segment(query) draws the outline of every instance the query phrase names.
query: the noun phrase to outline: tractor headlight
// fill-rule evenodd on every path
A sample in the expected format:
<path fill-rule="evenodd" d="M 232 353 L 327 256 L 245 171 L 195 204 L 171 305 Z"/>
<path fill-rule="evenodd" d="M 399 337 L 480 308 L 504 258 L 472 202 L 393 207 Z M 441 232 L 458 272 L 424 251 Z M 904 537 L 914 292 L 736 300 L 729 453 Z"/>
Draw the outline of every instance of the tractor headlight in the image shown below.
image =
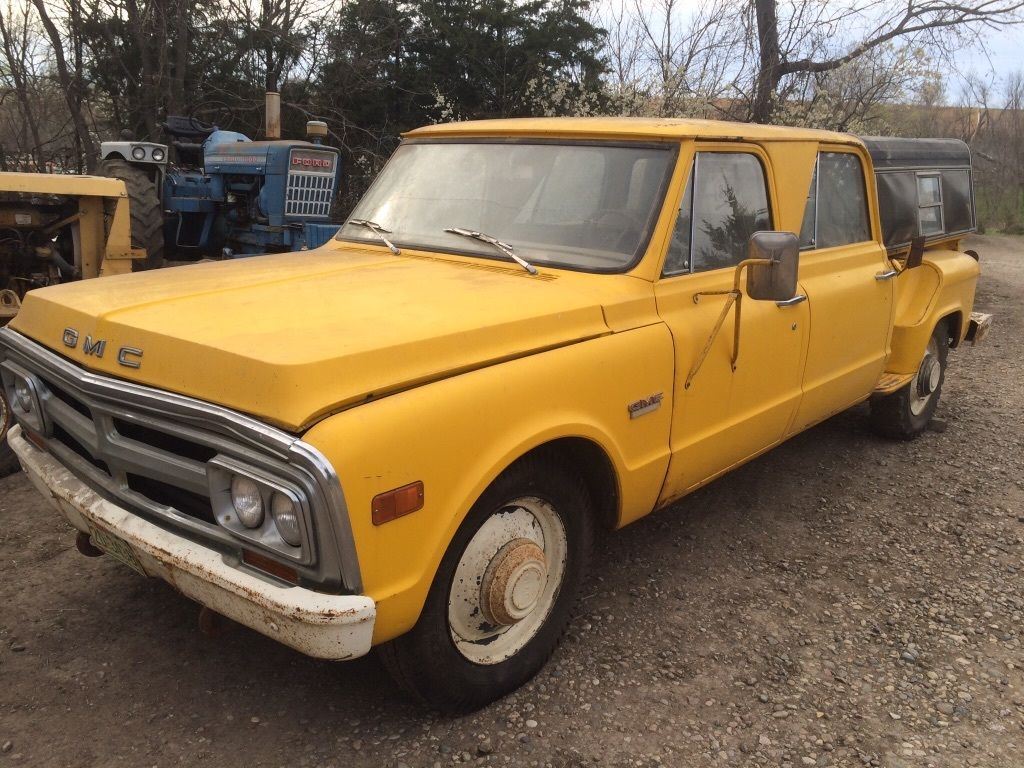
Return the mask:
<path fill-rule="evenodd" d="M 140 146 L 134 146 L 131 150 L 131 155 L 134 160 L 141 161 L 145 159 L 146 155 L 145 149 Z"/>
<path fill-rule="evenodd" d="M 165 158 L 165 151 L 162 147 L 157 147 L 152 150 L 152 157 L 153 161 L 158 162 L 162 162 Z"/>

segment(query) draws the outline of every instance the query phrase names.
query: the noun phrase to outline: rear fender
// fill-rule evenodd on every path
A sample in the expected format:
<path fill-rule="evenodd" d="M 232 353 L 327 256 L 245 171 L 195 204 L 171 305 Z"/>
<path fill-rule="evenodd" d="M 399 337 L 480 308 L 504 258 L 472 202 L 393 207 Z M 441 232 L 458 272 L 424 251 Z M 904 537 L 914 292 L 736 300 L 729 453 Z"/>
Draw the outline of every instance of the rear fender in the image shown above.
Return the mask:
<path fill-rule="evenodd" d="M 886 374 L 905 376 L 916 372 L 932 333 L 939 323 L 946 322 L 951 347 L 957 347 L 967 332 L 966 319 L 971 313 L 979 270 L 978 262 L 966 254 L 951 250 L 930 250 L 925 253 L 924 260 L 920 267 L 904 271 L 896 280 L 896 310 L 890 357 L 886 367 Z"/>

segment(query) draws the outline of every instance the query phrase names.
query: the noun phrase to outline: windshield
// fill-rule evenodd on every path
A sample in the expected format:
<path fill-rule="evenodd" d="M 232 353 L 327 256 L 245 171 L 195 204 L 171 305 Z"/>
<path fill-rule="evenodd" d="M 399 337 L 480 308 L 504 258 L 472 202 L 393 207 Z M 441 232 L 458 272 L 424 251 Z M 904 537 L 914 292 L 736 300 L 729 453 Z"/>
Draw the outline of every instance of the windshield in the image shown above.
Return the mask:
<path fill-rule="evenodd" d="M 660 207 L 674 154 L 672 146 L 566 143 L 465 142 L 411 142 L 401 145 L 351 215 L 351 220 L 370 221 L 381 227 L 396 246 L 465 253 L 506 261 L 509 257 L 487 243 L 471 240 L 444 229 L 461 228 L 483 233 L 511 246 L 516 254 L 531 264 L 547 264 L 591 271 L 621 271 L 634 263 L 645 246 Z M 338 240 L 380 241 L 364 226 L 349 222 L 339 230 Z"/>

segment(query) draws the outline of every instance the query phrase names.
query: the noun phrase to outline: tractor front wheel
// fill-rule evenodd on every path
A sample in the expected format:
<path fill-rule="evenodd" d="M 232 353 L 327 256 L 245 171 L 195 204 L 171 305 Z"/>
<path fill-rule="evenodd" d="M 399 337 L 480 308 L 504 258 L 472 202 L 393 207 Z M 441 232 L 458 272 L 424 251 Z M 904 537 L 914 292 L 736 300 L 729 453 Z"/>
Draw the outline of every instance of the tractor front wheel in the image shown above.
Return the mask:
<path fill-rule="evenodd" d="M 133 271 L 139 271 L 160 268 L 164 263 L 163 211 L 158 192 L 155 185 L 143 168 L 121 159 L 108 158 L 101 161 L 99 171 L 104 176 L 120 179 L 125 182 L 128 194 L 131 222 L 131 233 L 132 247 L 145 250 L 146 258 L 133 260 Z"/>

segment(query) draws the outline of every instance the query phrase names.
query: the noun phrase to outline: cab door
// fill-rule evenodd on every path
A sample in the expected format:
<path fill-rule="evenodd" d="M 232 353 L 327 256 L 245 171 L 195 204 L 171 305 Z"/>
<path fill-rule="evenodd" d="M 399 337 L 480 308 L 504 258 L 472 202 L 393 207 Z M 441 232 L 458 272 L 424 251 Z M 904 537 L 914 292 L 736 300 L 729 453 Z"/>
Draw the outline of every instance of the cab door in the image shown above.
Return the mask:
<path fill-rule="evenodd" d="M 823 146 L 818 155 L 802 226 L 799 279 L 810 308 L 810 329 L 803 387 L 804 395 L 790 431 L 794 434 L 868 397 L 882 374 L 888 354 L 892 321 L 894 278 L 896 274 L 878 237 L 878 223 L 868 216 L 875 186 L 866 184 L 865 162 L 853 147 Z"/>
<path fill-rule="evenodd" d="M 734 266 L 746 257 L 748 237 L 756 231 L 773 229 L 773 197 L 769 159 L 758 147 L 738 144 L 698 144 L 661 277 L 655 287 L 658 310 L 674 338 L 676 375 L 670 465 L 659 503 L 666 503 L 782 440 L 800 402 L 803 362 L 808 333 L 808 304 L 801 290 L 792 302 L 756 301 L 743 296 L 740 318 L 739 351 L 735 371 L 732 366 L 735 313 L 727 315 L 698 372 L 689 376 L 713 331 L 728 297 L 706 294 L 733 288 Z"/>

